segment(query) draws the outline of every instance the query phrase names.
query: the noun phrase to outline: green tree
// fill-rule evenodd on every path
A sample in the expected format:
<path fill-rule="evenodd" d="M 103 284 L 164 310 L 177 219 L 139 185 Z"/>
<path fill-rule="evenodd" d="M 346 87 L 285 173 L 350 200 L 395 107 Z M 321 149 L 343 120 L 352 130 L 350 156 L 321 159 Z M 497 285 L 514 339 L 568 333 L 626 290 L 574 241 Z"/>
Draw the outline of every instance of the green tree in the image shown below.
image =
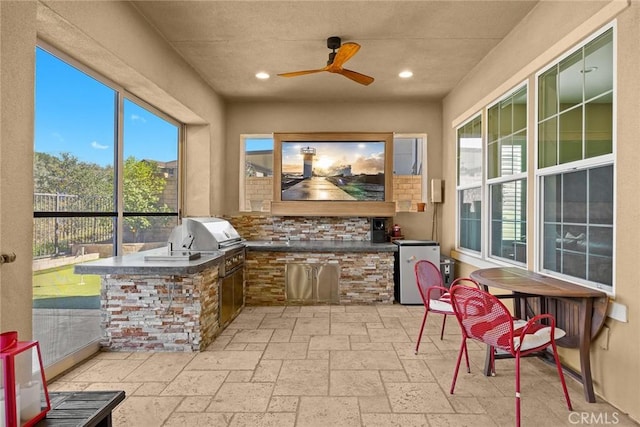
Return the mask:
<path fill-rule="evenodd" d="M 147 160 L 138 161 L 132 156 L 126 159 L 124 163 L 124 210 L 127 212 L 138 212 L 142 213 L 151 212 L 163 212 L 168 210 L 167 206 L 159 204 L 160 198 L 166 185 L 166 181 L 164 177 L 159 174 L 158 166 L 156 162 Z M 125 225 L 128 227 L 135 237 L 140 230 L 148 228 L 153 225 L 149 217 L 143 216 L 125 217 Z"/>

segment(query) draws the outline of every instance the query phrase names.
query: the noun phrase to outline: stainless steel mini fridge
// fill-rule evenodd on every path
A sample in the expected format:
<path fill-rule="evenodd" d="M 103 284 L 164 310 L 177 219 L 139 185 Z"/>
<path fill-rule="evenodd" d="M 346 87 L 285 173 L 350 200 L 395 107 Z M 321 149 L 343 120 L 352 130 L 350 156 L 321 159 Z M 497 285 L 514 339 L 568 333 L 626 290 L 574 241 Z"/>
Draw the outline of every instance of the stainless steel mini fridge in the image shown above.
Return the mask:
<path fill-rule="evenodd" d="M 397 240 L 393 242 L 398 246 L 398 250 L 395 254 L 394 275 L 394 296 L 396 301 L 402 304 L 423 304 L 422 300 L 417 287 L 414 268 L 417 261 L 422 260 L 427 260 L 433 263 L 436 267 L 440 268 L 440 247 L 438 242 L 427 240 Z"/>

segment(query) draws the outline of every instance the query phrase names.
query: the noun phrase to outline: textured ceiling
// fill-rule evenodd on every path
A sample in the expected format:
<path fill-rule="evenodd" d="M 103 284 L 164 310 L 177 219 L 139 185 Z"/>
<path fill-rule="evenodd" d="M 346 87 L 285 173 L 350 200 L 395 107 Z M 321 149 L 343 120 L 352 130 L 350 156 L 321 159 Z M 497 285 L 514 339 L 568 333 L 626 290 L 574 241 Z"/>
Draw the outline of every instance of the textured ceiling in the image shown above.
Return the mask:
<path fill-rule="evenodd" d="M 441 99 L 521 21 L 537 2 L 520 0 L 481 1 L 264 1 L 134 1 L 134 5 L 188 63 L 223 97 L 232 100 L 407 100 Z M 342 76 L 325 72 L 292 78 L 277 77 L 277 73 L 325 67 L 329 51 L 325 44 L 328 36 L 340 36 L 343 42 L 352 41 L 361 45 L 360 51 L 345 64 L 346 68 L 374 77 L 375 81 L 370 86 L 362 86 Z M 398 73 L 405 69 L 413 70 L 414 76 L 406 80 L 399 79 Z M 262 82 L 254 77 L 259 70 L 272 74 L 270 79 Z"/>

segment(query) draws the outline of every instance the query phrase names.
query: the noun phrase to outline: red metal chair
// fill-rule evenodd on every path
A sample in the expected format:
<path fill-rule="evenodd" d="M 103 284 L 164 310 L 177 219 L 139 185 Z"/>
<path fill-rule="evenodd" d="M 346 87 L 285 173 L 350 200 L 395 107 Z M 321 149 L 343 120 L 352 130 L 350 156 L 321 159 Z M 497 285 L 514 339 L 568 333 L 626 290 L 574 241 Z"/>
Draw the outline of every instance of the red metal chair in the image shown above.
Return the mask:
<path fill-rule="evenodd" d="M 462 330 L 462 341 L 451 386 L 450 393 L 453 395 L 462 355 L 466 350 L 466 339 L 473 339 L 484 343 L 492 347 L 491 356 L 491 368 L 494 373 L 493 349 L 498 349 L 508 353 L 515 357 L 516 367 L 515 373 L 516 377 L 515 392 L 516 402 L 516 425 L 520 426 L 521 411 L 520 398 L 520 358 L 529 354 L 542 351 L 551 345 L 555 362 L 565 397 L 568 409 L 573 410 L 557 352 L 555 341 L 565 335 L 564 331 L 555 327 L 555 318 L 549 314 L 538 315 L 527 321 L 514 319 L 508 310 L 498 298 L 479 289 L 465 286 L 451 286 L 450 295 L 453 309 Z M 549 325 L 540 323 L 544 318 Z"/>
<path fill-rule="evenodd" d="M 415 272 L 418 289 L 424 304 L 425 310 L 422 323 L 418 337 L 415 350 L 417 355 L 427 318 L 429 312 L 444 314 L 440 338 L 442 341 L 446 322 L 447 315 L 454 315 L 453 309 L 451 305 L 448 289 L 444 287 L 443 279 L 439 269 L 432 262 L 425 260 L 418 260 L 415 265 Z M 458 278 L 451 285 L 461 285 L 465 284 L 472 285 L 479 289 L 479 285 L 471 279 L 465 278 Z M 467 356 L 467 366 L 469 370 L 469 362 Z"/>

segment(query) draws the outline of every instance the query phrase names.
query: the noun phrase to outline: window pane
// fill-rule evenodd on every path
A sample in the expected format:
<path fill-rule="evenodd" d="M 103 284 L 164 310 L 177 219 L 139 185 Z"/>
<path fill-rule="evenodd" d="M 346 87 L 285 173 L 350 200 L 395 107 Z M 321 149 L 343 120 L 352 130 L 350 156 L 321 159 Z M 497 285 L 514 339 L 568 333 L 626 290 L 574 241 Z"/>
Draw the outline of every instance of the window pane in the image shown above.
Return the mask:
<path fill-rule="evenodd" d="M 582 106 L 563 113 L 559 117 L 559 150 L 560 164 L 582 159 Z"/>
<path fill-rule="evenodd" d="M 245 173 L 245 184 L 244 193 L 245 201 L 244 205 L 246 210 L 259 211 L 268 210 L 268 201 L 273 199 L 273 138 L 247 137 L 244 140 L 245 151 L 244 155 Z"/>
<path fill-rule="evenodd" d="M 613 248 L 613 166 L 609 165 L 585 170 L 564 173 L 553 176 L 545 176 L 543 182 L 544 190 L 543 259 L 544 269 L 557 272 L 596 283 L 610 286 L 612 282 Z M 562 206 L 562 216 L 558 210 L 558 206 Z"/>
<path fill-rule="evenodd" d="M 585 157 L 589 158 L 612 153 L 613 143 L 613 119 L 612 92 L 585 104 Z"/>
<path fill-rule="evenodd" d="M 613 167 L 608 166 L 591 169 L 589 175 L 589 218 L 591 224 L 602 224 L 613 225 Z"/>
<path fill-rule="evenodd" d="M 613 89 L 613 31 L 611 29 L 585 46 L 585 61 L 584 68 L 585 90 L 585 99 L 587 100 L 610 91 Z"/>
<path fill-rule="evenodd" d="M 480 184 L 482 179 L 482 146 L 481 123 L 480 115 L 478 117 L 458 130 L 458 184 L 464 186 Z"/>
<path fill-rule="evenodd" d="M 393 154 L 394 160 L 394 175 L 420 175 L 422 171 L 423 145 L 422 138 L 394 138 L 394 150 Z"/>
<path fill-rule="evenodd" d="M 526 129 L 527 125 L 527 88 L 525 87 L 516 92 L 513 96 L 513 132 L 518 132 Z"/>
<path fill-rule="evenodd" d="M 34 165 L 34 211 L 80 211 L 95 212 L 100 211 L 113 212 L 114 176 L 113 163 L 114 157 L 115 91 L 38 47 L 36 51 L 36 67 Z"/>
<path fill-rule="evenodd" d="M 526 262 L 526 179 L 490 186 L 491 198 L 491 255 L 520 262 Z"/>
<path fill-rule="evenodd" d="M 488 125 L 487 123 L 488 129 L 488 141 L 489 143 L 493 142 L 497 140 L 499 136 L 499 112 L 500 104 L 497 104 L 492 107 L 488 109 Z"/>
<path fill-rule="evenodd" d="M 178 149 L 179 127 L 127 99 L 124 100 L 124 165 L 123 188 L 124 211 L 135 213 L 178 213 Z M 165 244 L 173 227 L 177 224 L 177 214 L 170 221 L 165 217 L 125 217 L 123 241 L 130 243 Z M 143 246 L 135 247 L 139 251 Z"/>
<path fill-rule="evenodd" d="M 481 187 L 459 191 L 459 202 L 460 210 L 459 214 L 460 222 L 459 226 L 460 230 L 460 247 L 469 249 L 480 252 L 481 248 L 481 211 L 482 207 L 481 196 Z"/>
<path fill-rule="evenodd" d="M 557 119 L 554 117 L 539 124 L 538 140 L 539 156 L 539 168 L 542 168 L 555 165 L 557 164 Z"/>
<path fill-rule="evenodd" d="M 511 135 L 513 133 L 512 100 L 513 99 L 509 98 L 500 103 L 500 136 L 502 137 Z"/>
<path fill-rule="evenodd" d="M 513 155 L 514 173 L 522 172 L 526 172 L 527 168 L 527 142 L 526 129 L 525 131 L 515 134 L 513 138 Z"/>
<path fill-rule="evenodd" d="M 557 67 L 553 67 L 541 75 L 540 75 L 538 80 L 539 86 L 539 97 L 538 101 L 539 105 L 539 120 L 542 121 L 556 114 L 558 109 L 557 82 Z"/>
<path fill-rule="evenodd" d="M 489 143 L 487 147 L 488 152 L 487 157 L 488 167 L 487 176 L 489 179 L 494 178 L 501 176 L 500 163 L 500 143 L 496 142 Z"/>
<path fill-rule="evenodd" d="M 562 218 L 564 223 L 587 223 L 587 171 L 582 171 L 573 172 L 563 174 L 562 179 L 562 204 L 563 216 Z"/>
<path fill-rule="evenodd" d="M 564 111 L 583 102 L 583 71 L 582 50 L 580 50 L 559 63 L 560 73 L 558 79 L 558 88 L 560 112 Z"/>

